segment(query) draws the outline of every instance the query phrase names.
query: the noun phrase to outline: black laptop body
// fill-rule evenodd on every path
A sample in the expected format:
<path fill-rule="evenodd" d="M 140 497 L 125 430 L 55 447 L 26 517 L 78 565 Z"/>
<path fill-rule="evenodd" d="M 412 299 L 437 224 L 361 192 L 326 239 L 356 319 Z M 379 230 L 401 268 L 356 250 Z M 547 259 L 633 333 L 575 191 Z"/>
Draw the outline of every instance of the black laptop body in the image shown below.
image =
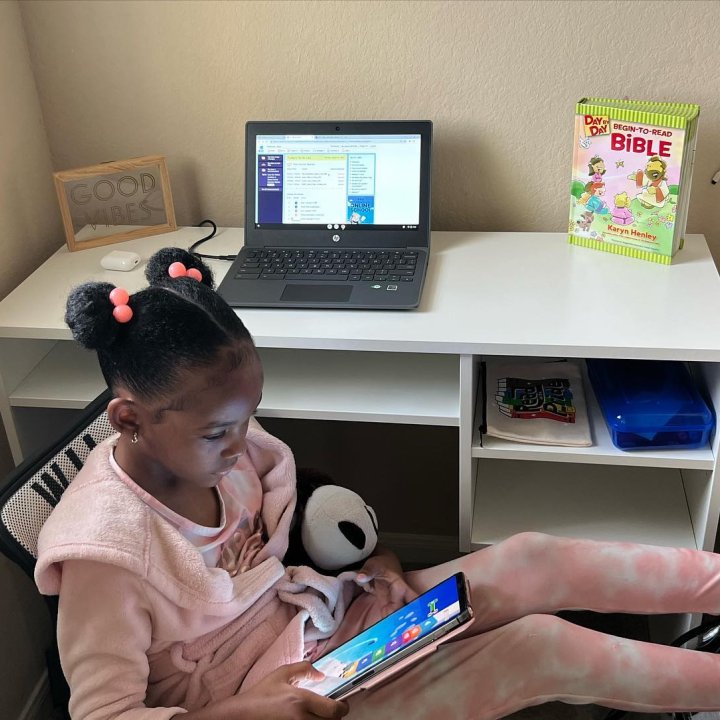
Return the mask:
<path fill-rule="evenodd" d="M 246 126 L 245 244 L 217 290 L 232 307 L 383 309 L 413 309 L 419 305 L 428 264 L 430 245 L 430 193 L 432 122 L 428 121 L 380 121 L 248 122 Z"/>

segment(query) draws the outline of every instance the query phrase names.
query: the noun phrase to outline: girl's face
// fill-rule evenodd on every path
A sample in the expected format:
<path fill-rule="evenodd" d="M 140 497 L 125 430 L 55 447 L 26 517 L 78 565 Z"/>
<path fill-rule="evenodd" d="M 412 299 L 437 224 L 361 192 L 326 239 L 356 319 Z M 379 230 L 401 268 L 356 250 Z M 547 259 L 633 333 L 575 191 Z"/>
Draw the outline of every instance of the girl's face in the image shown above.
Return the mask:
<path fill-rule="evenodd" d="M 196 368 L 186 371 L 181 388 L 171 399 L 170 408 L 167 401 L 157 408 L 148 410 L 148 416 L 138 431 L 140 441 L 130 449 L 142 454 L 141 466 L 146 482 L 163 484 L 168 489 L 180 486 L 214 487 L 233 468 L 239 457 L 245 453 L 248 424 L 261 399 L 263 383 L 262 369 L 258 357 L 254 353 L 237 367 L 229 360 L 209 368 Z"/>

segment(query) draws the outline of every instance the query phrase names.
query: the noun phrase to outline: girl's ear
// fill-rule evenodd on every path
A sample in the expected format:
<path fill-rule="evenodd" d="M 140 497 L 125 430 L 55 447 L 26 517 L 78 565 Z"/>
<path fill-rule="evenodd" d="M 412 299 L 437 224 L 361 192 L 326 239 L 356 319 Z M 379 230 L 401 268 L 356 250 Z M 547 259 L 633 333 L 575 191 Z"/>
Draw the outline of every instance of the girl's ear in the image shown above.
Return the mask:
<path fill-rule="evenodd" d="M 113 428 L 118 432 L 131 434 L 139 432 L 139 424 L 138 409 L 135 403 L 132 399 L 123 397 L 116 397 L 111 400 L 107 409 L 108 418 Z"/>

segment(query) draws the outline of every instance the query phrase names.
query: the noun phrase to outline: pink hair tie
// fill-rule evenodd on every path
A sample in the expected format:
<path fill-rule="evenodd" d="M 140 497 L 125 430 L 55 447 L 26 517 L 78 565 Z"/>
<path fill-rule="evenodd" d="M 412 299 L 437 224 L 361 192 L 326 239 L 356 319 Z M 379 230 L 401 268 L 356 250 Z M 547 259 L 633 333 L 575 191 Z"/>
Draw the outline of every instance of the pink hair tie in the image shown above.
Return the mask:
<path fill-rule="evenodd" d="M 187 269 L 183 263 L 179 262 L 173 262 L 168 269 L 168 273 L 171 278 L 186 277 L 184 276 L 191 277 L 200 283 L 202 280 L 202 274 L 198 269 L 194 268 Z"/>
<path fill-rule="evenodd" d="M 133 310 L 128 306 L 129 296 L 128 292 L 124 289 L 116 287 L 109 294 L 109 298 L 114 308 L 112 313 L 117 322 L 122 323 L 128 323 L 133 316 Z"/>

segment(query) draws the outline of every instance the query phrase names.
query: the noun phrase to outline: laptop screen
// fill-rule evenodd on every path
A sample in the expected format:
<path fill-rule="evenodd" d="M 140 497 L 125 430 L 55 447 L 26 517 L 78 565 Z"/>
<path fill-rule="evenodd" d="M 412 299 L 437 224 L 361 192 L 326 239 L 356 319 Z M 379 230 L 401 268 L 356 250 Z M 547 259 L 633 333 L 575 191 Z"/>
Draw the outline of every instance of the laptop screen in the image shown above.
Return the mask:
<path fill-rule="evenodd" d="M 416 229 L 419 221 L 421 138 L 419 134 L 352 135 L 342 133 L 333 135 L 258 135 L 256 139 L 255 227 L 276 227 L 288 224 L 309 227 L 345 230 L 348 225 L 375 226 L 385 228 Z"/>
<path fill-rule="evenodd" d="M 427 246 L 429 242 L 429 188 L 431 123 L 426 121 L 407 122 L 363 121 L 334 123 L 321 122 L 248 122 L 246 133 L 246 244 L 311 244 L 410 245 Z"/>

